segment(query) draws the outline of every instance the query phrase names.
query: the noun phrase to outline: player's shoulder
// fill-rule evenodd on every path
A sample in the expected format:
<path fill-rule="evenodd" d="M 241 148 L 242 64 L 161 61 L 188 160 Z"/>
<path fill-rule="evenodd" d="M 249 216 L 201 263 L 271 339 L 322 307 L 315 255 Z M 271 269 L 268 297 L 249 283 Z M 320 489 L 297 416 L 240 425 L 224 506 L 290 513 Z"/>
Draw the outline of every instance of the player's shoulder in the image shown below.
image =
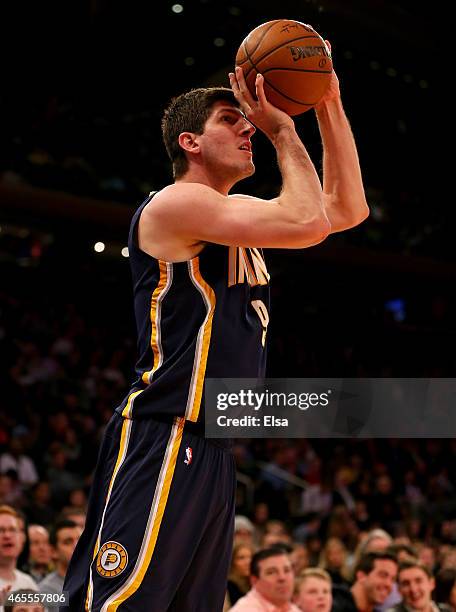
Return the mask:
<path fill-rule="evenodd" d="M 210 187 L 201 183 L 178 182 L 167 186 L 155 194 L 144 208 L 143 213 L 144 218 L 160 217 L 165 214 L 168 217 L 174 213 L 179 213 L 184 207 L 187 209 L 192 206 L 209 199 L 213 199 L 222 197 L 217 191 Z"/>

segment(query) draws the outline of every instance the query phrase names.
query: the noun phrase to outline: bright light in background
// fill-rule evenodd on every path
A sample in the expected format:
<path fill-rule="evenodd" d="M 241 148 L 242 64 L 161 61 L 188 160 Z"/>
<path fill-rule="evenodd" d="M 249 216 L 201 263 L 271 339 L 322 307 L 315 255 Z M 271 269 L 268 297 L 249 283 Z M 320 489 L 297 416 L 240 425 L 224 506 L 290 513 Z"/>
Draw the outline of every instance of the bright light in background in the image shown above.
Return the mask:
<path fill-rule="evenodd" d="M 122 248 L 121 252 L 122 256 L 127 258 L 128 256 L 129 258 L 129 252 L 128 247 L 123 247 L 125 248 Z"/>
<path fill-rule="evenodd" d="M 176 4 L 172 5 L 171 9 L 174 13 L 178 14 L 183 12 L 184 8 L 181 4 Z"/>
<path fill-rule="evenodd" d="M 216 47 L 220 47 L 224 46 L 226 41 L 222 38 L 220 37 L 216 37 L 213 42 Z"/>
<path fill-rule="evenodd" d="M 98 253 L 100 253 L 104 251 L 105 249 L 105 244 L 102 242 L 96 242 L 94 246 L 94 250 Z"/>

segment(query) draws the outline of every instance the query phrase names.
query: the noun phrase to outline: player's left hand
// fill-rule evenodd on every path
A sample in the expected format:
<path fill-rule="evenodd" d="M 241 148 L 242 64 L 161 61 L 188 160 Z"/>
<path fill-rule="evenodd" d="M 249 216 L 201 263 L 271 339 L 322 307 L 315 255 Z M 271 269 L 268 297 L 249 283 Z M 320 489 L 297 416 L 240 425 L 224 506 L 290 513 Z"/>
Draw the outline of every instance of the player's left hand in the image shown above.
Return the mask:
<path fill-rule="evenodd" d="M 340 91 L 339 80 L 333 68 L 330 81 L 327 89 L 325 93 L 319 102 L 315 105 L 315 109 L 317 109 L 327 102 L 331 100 L 340 98 Z M 325 42 L 331 53 L 331 45 L 329 41 L 325 39 Z"/>

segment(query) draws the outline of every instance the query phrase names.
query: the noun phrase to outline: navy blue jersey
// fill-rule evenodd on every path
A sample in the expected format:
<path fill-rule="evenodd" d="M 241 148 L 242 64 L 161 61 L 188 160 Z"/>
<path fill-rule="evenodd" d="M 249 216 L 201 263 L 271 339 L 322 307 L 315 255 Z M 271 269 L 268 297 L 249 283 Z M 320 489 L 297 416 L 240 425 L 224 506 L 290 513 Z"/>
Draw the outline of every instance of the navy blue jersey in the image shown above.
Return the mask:
<path fill-rule="evenodd" d="M 137 379 L 117 411 L 127 418 L 180 416 L 194 423 L 204 421 L 204 382 L 206 377 L 223 378 L 260 378 L 264 376 L 266 353 L 265 344 L 267 327 L 269 320 L 269 275 L 260 249 L 206 244 L 197 256 L 185 262 L 171 263 L 153 258 L 139 248 L 137 234 L 139 220 L 142 210 L 152 197 L 152 193 L 135 213 L 131 223 L 128 247 L 133 280 L 135 316 L 137 325 L 139 358 L 136 365 Z"/>

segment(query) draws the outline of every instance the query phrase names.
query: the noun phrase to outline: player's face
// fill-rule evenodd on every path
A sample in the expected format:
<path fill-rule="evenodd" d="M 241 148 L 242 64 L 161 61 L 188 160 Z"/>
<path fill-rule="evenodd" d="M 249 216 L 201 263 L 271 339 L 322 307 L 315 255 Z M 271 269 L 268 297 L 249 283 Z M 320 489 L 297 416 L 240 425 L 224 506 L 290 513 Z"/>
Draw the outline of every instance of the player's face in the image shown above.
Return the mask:
<path fill-rule="evenodd" d="M 279 556 L 270 557 L 259 562 L 259 578 L 252 577 L 252 583 L 261 595 L 269 601 L 278 606 L 291 601 L 294 583 L 294 574 L 291 563 L 287 555 L 277 555 Z"/>
<path fill-rule="evenodd" d="M 407 607 L 416 610 L 424 611 L 429 609 L 431 598 L 431 594 L 435 585 L 434 579 L 429 577 L 421 568 L 409 568 L 401 571 L 398 580 L 399 590 Z"/>
<path fill-rule="evenodd" d="M 253 161 L 251 138 L 256 129 L 245 117 L 239 108 L 224 101 L 218 101 L 213 106 L 211 114 L 206 122 L 203 133 L 200 137 L 202 160 L 211 170 L 231 175 L 239 180 L 253 174 L 255 169 Z"/>
<path fill-rule="evenodd" d="M 374 605 L 378 605 L 383 604 L 391 592 L 397 573 L 397 566 L 395 562 L 387 559 L 379 559 L 374 561 L 374 567 L 370 573 L 364 577 L 364 585 L 369 602 Z"/>
<path fill-rule="evenodd" d="M 298 594 L 296 595 L 295 600 L 296 605 L 304 612 L 330 612 L 332 605 L 332 595 L 330 583 L 326 580 L 313 576 L 309 576 L 301 583 Z"/>

